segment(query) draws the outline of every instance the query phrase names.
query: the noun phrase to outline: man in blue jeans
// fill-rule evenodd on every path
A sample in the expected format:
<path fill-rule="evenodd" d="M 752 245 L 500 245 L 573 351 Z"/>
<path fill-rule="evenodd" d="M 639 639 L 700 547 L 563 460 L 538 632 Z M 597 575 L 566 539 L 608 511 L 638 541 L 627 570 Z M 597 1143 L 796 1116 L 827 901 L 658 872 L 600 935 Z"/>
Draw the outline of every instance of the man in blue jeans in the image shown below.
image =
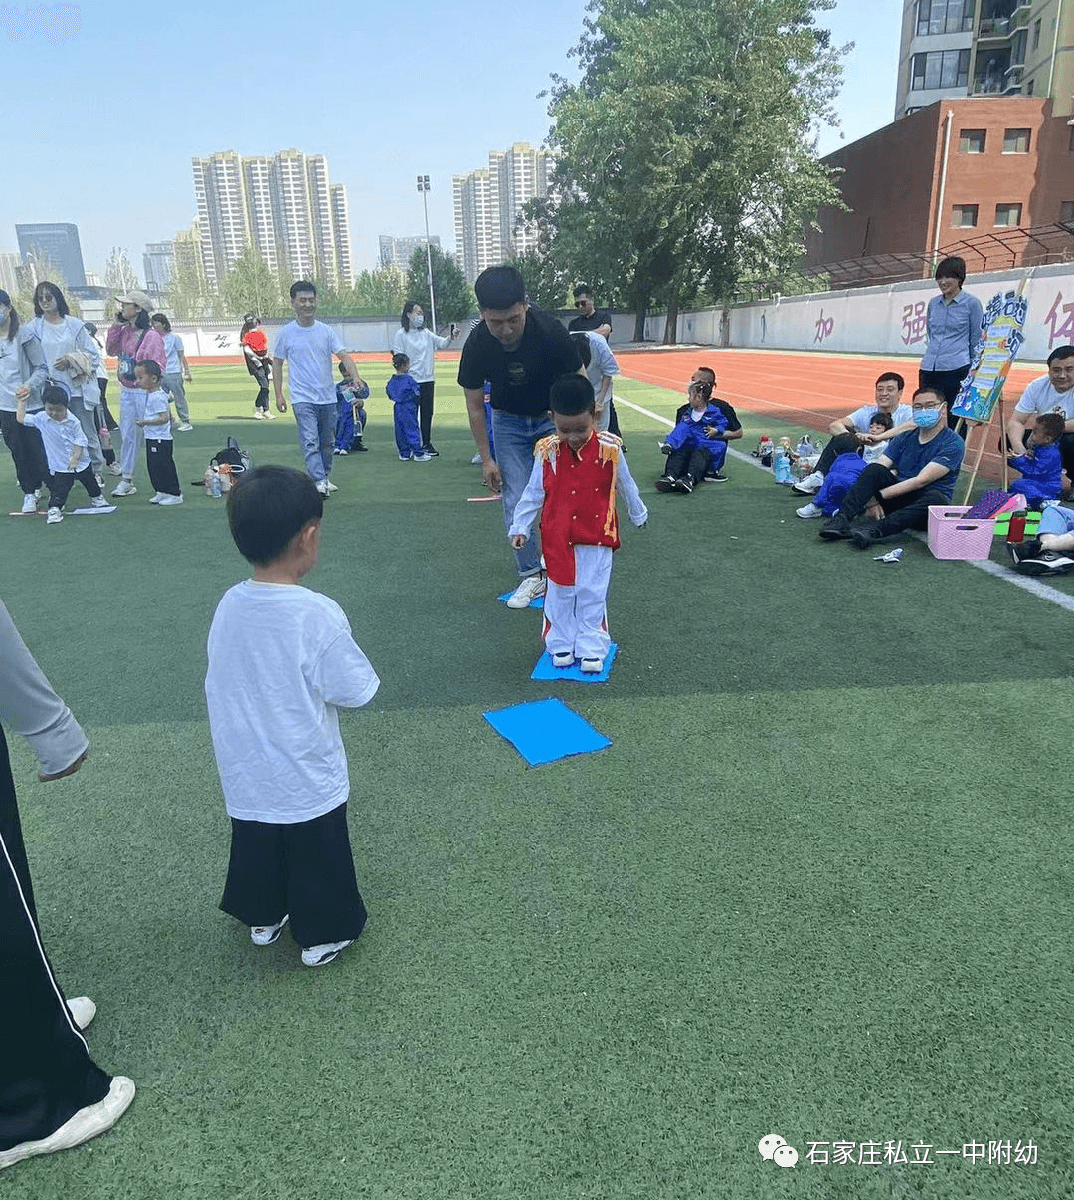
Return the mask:
<path fill-rule="evenodd" d="M 505 524 L 510 529 L 513 512 L 532 472 L 535 442 L 556 432 L 548 411 L 550 386 L 558 376 L 582 370 L 581 356 L 561 322 L 527 304 L 523 276 L 512 266 L 495 266 L 480 274 L 473 285 L 483 320 L 470 332 L 461 354 L 458 383 L 464 389 L 471 431 L 481 460 L 483 481 L 490 490 L 502 493 Z M 534 537 L 515 553 L 520 582 L 507 603 L 511 608 L 523 608 L 546 591 L 538 538 Z M 487 379 L 491 386 L 492 429 L 497 458 L 492 458 L 485 421 L 484 384 Z"/>
<path fill-rule="evenodd" d="M 291 400 L 308 473 L 323 497 L 338 489 L 330 480 L 337 415 L 337 401 L 332 359 L 337 356 L 357 390 L 361 392 L 365 385 L 352 359 L 331 327 L 315 320 L 317 308 L 316 285 L 307 281 L 297 281 L 290 287 L 290 299 L 297 318 L 281 329 L 273 347 L 273 379 L 277 408 L 282 414 L 288 407 L 283 395 L 283 362 L 288 361 Z"/>

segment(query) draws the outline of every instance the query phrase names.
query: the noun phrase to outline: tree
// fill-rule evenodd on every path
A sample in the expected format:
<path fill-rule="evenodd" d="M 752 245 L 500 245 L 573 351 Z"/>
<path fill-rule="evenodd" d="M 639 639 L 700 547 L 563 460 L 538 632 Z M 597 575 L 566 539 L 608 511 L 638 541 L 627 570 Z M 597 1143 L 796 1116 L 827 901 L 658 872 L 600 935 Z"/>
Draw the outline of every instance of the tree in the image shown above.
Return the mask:
<path fill-rule="evenodd" d="M 288 311 L 281 297 L 281 288 L 277 277 L 257 250 L 252 244 L 248 244 L 236 260 L 222 282 L 220 295 L 226 315 L 237 318 L 248 312 L 254 312 L 261 316 L 284 316 Z"/>
<path fill-rule="evenodd" d="M 476 311 L 476 298 L 454 258 L 445 254 L 437 246 L 431 246 L 432 270 L 437 319 L 441 327 L 453 322 L 461 322 Z M 415 250 L 408 265 L 406 284 L 406 299 L 417 301 L 431 318 L 427 257 L 425 247 Z"/>
<path fill-rule="evenodd" d="M 138 278 L 130 262 L 126 249 L 121 247 L 113 247 L 106 265 L 103 285 L 120 295 L 138 287 Z"/>
<path fill-rule="evenodd" d="M 407 298 L 405 277 L 397 267 L 390 265 L 371 270 L 363 269 L 356 280 L 354 289 L 359 305 L 380 314 L 398 317 Z"/>
<path fill-rule="evenodd" d="M 678 306 L 693 301 L 703 284 L 714 295 L 729 296 L 740 276 L 789 267 L 803 254 L 802 233 L 822 205 L 840 205 L 833 172 L 816 161 L 814 130 L 819 122 L 836 123 L 832 104 L 841 74 L 840 51 L 830 47 L 830 33 L 815 26 L 815 12 L 832 8 L 835 0 L 590 0 L 583 35 L 574 51 L 583 72 L 578 83 L 555 77 L 549 111 L 554 123 L 549 138 L 556 160 L 546 215 L 554 227 L 550 251 L 559 259 L 586 254 L 594 279 L 619 280 L 623 299 L 636 314 L 635 338 L 641 340 L 647 309 L 657 301 L 668 305 L 668 340 L 674 339 Z"/>

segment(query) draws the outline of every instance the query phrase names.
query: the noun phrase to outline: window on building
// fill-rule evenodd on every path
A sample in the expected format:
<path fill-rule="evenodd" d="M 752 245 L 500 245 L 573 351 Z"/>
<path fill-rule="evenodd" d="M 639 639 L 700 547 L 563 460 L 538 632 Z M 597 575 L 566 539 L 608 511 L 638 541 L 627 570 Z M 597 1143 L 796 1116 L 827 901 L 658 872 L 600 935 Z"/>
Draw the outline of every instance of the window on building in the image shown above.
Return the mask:
<path fill-rule="evenodd" d="M 962 154 L 983 154 L 985 150 L 986 133 L 984 129 L 961 129 L 960 134 L 959 149 Z"/>
<path fill-rule="evenodd" d="M 969 49 L 921 53 L 913 55 L 911 65 L 911 90 L 957 89 L 968 86 Z"/>
<path fill-rule="evenodd" d="M 1074 223 L 1074 200 L 1061 201 L 1059 218 L 1060 222 L 1067 223 Z"/>
<path fill-rule="evenodd" d="M 1003 149 L 1003 154 L 1025 154 L 1029 153 L 1030 137 L 1030 129 L 1013 129 L 1009 128 L 1004 130 Z"/>
<path fill-rule="evenodd" d="M 1035 52 L 1039 47 L 1042 23 L 1042 19 L 1038 19 L 1034 22 L 1032 37 L 1032 48 Z"/>
<path fill-rule="evenodd" d="M 973 27 L 974 0 L 918 0 L 917 35 L 923 36 L 971 31 Z"/>
<path fill-rule="evenodd" d="M 1022 203 L 1003 203 L 995 205 L 995 227 L 1016 227 L 1020 224 L 1022 211 Z"/>
<path fill-rule="evenodd" d="M 976 227 L 978 222 L 978 214 L 979 206 L 975 204 L 969 205 L 954 205 L 952 209 L 952 225 L 957 227 L 966 228 Z"/>

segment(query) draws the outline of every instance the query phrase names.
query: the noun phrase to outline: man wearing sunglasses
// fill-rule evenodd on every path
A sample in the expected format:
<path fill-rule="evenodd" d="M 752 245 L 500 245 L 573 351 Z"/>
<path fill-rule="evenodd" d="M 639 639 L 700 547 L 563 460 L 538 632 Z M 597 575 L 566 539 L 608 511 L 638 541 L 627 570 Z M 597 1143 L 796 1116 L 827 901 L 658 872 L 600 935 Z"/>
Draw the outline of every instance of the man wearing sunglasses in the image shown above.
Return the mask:
<path fill-rule="evenodd" d="M 846 496 L 838 512 L 818 531 L 822 540 L 851 540 L 858 549 L 866 549 L 878 542 L 900 535 L 909 528 L 927 529 L 929 506 L 950 504 L 965 452 L 965 442 L 946 425 L 947 406 L 943 393 L 929 386 L 915 392 L 912 403 L 912 418 L 916 429 L 892 437 L 883 456 L 866 467 Z M 864 516 L 866 521 L 852 526 L 854 519 Z"/>
<path fill-rule="evenodd" d="M 596 333 L 607 339 L 611 336 L 612 329 L 611 310 L 595 308 L 593 292 L 587 284 L 581 283 L 573 289 L 575 307 L 578 313 L 568 324 L 568 331 L 572 333 L 579 332 Z M 617 436 L 622 436 L 612 396 L 609 391 L 607 403 L 608 430 Z"/>

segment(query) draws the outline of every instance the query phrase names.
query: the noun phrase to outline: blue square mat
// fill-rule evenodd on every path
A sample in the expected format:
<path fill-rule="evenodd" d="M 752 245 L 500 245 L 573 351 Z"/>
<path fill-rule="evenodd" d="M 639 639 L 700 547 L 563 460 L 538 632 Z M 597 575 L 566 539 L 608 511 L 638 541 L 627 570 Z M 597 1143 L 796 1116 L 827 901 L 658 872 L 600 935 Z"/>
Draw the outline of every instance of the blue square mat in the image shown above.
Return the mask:
<path fill-rule="evenodd" d="M 567 757 L 595 752 L 611 745 L 611 741 L 560 700 L 551 698 L 540 701 L 529 702 L 482 714 L 493 729 L 516 749 L 529 766 L 543 765 Z"/>

